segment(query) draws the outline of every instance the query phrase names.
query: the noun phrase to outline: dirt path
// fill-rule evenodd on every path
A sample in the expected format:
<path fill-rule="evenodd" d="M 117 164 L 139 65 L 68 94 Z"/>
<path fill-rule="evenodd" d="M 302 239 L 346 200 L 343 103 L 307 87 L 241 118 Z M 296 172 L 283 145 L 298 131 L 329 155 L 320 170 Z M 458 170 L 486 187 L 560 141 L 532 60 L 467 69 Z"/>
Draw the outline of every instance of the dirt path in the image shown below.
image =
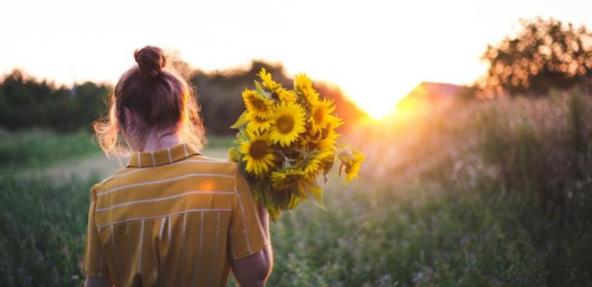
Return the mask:
<path fill-rule="evenodd" d="M 73 177 L 86 178 L 97 175 L 99 178 L 103 178 L 109 175 L 119 168 L 124 167 L 127 162 L 127 159 L 121 161 L 121 163 L 116 160 L 109 160 L 102 154 L 94 154 L 76 159 L 66 160 L 46 168 L 37 168 L 25 169 L 16 173 L 14 176 L 18 178 L 27 178 L 41 176 L 46 176 L 50 178 L 56 183 L 60 183 L 70 181 Z M 222 148 L 213 148 L 203 151 L 204 155 L 212 157 L 226 158 L 226 149 Z"/>

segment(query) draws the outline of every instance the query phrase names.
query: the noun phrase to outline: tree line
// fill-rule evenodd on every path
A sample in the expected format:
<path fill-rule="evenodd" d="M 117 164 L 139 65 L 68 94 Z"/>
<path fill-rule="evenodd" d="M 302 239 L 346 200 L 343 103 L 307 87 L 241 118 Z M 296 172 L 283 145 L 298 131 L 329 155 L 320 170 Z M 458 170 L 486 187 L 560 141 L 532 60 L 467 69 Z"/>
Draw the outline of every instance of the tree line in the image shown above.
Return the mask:
<path fill-rule="evenodd" d="M 94 83 L 89 81 L 69 87 L 65 86 L 58 86 L 51 82 L 34 78 L 18 70 L 14 70 L 3 78 L 0 84 L 0 128 L 10 130 L 37 128 L 44 128 L 62 132 L 69 132 L 89 128 L 92 121 L 106 115 L 106 101 L 113 89 L 111 85 Z M 193 68 L 178 58 L 173 58 L 171 67 L 188 80 L 202 109 L 201 114 L 208 132 L 212 134 L 223 135 L 235 133 L 229 127 L 244 110 L 241 93 L 246 88 L 251 88 L 259 70 L 263 68 L 270 72 L 277 81 L 289 87 L 292 85 L 292 79 L 288 77 L 282 64 L 272 64 L 261 61 L 253 61 L 248 69 L 240 68 L 208 72 Z M 338 87 L 327 83 L 318 82 L 314 84 L 321 95 L 334 100 L 338 115 L 350 123 L 366 115 L 348 99 Z"/>
<path fill-rule="evenodd" d="M 488 46 L 481 58 L 490 65 L 487 72 L 476 85 L 480 96 L 488 97 L 509 96 L 547 96 L 551 90 L 566 90 L 578 87 L 589 90 L 592 77 L 592 34 L 585 25 L 578 26 L 552 18 L 546 19 L 538 17 L 532 20 L 521 19 L 522 28 L 516 35 L 506 37 L 497 44 Z"/>

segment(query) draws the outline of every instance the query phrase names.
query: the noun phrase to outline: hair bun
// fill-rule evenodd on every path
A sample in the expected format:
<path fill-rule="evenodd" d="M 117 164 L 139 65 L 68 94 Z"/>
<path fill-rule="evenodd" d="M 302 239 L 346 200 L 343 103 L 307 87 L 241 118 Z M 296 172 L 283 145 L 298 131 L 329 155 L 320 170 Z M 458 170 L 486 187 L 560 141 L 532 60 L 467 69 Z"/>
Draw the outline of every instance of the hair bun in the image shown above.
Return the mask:
<path fill-rule="evenodd" d="M 139 69 L 140 76 L 146 80 L 151 80 L 155 78 L 160 75 L 166 63 L 166 59 L 163 52 L 160 48 L 152 46 L 145 46 L 145 47 L 134 52 L 134 58 L 138 65 Z"/>

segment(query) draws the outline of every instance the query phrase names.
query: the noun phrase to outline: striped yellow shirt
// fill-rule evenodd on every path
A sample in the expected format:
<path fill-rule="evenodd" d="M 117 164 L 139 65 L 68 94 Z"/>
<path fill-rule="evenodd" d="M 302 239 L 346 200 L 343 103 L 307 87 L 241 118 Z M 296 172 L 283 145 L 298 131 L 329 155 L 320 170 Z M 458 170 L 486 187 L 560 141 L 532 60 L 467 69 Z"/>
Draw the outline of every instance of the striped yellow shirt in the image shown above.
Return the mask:
<path fill-rule="evenodd" d="M 238 170 L 235 163 L 203 156 L 186 144 L 180 144 L 173 147 L 152 152 L 139 152 L 132 155 L 127 166 L 91 188 L 91 195 L 84 260 L 85 274 L 90 277 L 109 277 L 116 286 L 225 286 L 229 271 L 229 256 L 237 260 L 262 250 L 266 241 L 251 192 L 244 178 Z"/>

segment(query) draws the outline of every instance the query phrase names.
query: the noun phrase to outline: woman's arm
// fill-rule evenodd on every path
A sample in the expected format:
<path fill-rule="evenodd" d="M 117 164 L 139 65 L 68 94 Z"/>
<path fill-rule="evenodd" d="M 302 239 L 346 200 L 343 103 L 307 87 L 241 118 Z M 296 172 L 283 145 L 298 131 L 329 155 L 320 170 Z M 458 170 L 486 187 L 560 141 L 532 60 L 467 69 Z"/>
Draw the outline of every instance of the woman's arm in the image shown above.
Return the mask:
<path fill-rule="evenodd" d="M 271 238 L 269 228 L 269 217 L 268 213 L 266 209 L 262 204 L 258 204 L 257 206 L 259 215 L 264 232 L 267 243 L 268 243 L 265 248 L 264 251 L 265 256 L 269 267 L 268 276 L 273 268 L 273 252 L 271 244 Z"/>
<path fill-rule="evenodd" d="M 271 241 L 269 229 L 269 217 L 266 209 L 258 203 L 257 207 L 259 216 L 266 240 L 267 243 L 264 249 L 244 258 L 237 260 L 231 260 L 232 268 L 236 278 L 241 286 L 246 287 L 257 287 L 264 286 L 271 272 L 273 265 L 273 254 L 271 245 Z"/>

